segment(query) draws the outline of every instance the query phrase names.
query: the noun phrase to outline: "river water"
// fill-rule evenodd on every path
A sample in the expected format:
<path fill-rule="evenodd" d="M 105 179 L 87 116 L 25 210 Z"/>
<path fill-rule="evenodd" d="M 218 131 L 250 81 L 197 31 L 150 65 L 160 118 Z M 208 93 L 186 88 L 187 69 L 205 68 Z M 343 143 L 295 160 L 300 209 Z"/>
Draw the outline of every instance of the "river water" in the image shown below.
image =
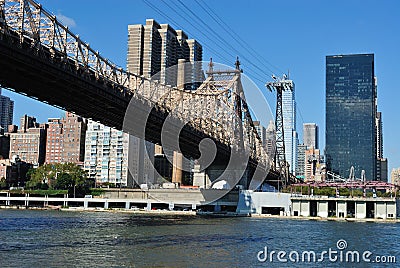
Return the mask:
<path fill-rule="evenodd" d="M 358 263 L 340 262 L 337 241 L 343 239 L 347 245 L 346 249 L 340 248 L 346 255 L 346 250 L 356 250 L 362 254 L 367 250 L 373 254 L 366 260 L 371 260 L 375 256 L 395 256 L 398 266 L 400 262 L 400 224 L 390 223 L 355 223 L 324 221 L 294 220 L 255 218 L 204 218 L 192 216 L 175 216 L 143 215 L 107 212 L 81 212 L 14 210 L 0 210 L 0 267 L 185 267 L 360 267 L 397 267 L 394 263 L 387 264 L 368 263 L 362 260 Z M 337 260 L 326 257 L 320 263 L 310 263 L 305 254 L 305 261 L 301 259 L 304 251 L 314 251 L 318 254 L 330 248 L 337 251 Z M 279 261 L 275 255 L 265 260 L 265 246 L 269 257 L 271 251 L 285 251 L 286 262 Z M 293 250 L 299 254 L 298 263 L 295 254 L 288 257 Z"/>

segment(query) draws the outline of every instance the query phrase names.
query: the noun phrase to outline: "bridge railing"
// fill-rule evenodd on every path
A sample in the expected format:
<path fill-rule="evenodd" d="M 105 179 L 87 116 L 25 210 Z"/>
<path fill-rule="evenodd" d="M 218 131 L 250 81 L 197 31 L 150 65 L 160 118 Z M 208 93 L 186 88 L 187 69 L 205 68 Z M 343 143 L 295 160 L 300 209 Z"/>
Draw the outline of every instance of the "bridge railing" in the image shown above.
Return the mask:
<path fill-rule="evenodd" d="M 21 44 L 27 39 L 30 40 L 32 47 L 37 47 L 38 49 L 42 46 L 46 47 L 54 56 L 57 54 L 62 55 L 64 61 L 73 60 L 77 69 L 82 67 L 88 71 L 93 71 L 97 77 L 101 77 L 113 82 L 129 90 L 132 75 L 102 56 L 88 44 L 84 42 L 67 27 L 61 23 L 55 16 L 43 9 L 41 5 L 31 0 L 0 0 L 0 7 L 2 15 L 1 27 L 3 31 L 8 32 L 12 31 L 18 34 Z"/>

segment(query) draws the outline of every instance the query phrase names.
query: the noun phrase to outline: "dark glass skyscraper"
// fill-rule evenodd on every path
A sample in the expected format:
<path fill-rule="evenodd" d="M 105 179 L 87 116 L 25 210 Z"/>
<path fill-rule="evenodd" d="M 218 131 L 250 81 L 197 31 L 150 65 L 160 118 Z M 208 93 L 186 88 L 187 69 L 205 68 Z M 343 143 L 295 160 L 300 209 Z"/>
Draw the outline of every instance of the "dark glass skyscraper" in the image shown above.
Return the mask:
<path fill-rule="evenodd" d="M 376 116 L 376 92 L 374 70 L 374 54 L 358 54 L 356 55 L 339 55 L 326 57 L 326 156 L 328 169 L 344 177 L 349 177 L 351 166 L 354 166 L 355 176 L 360 178 L 363 169 L 365 171 L 366 180 L 375 180 L 376 176 L 376 153 L 377 153 L 375 120 Z"/>

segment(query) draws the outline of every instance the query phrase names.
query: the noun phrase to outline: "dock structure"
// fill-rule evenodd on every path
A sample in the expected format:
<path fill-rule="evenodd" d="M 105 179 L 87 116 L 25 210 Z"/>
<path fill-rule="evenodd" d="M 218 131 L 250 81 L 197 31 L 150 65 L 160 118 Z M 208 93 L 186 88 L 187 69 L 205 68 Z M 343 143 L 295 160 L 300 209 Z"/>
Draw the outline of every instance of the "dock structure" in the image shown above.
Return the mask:
<path fill-rule="evenodd" d="M 360 197 L 339 197 L 317 196 L 291 196 L 292 208 L 292 216 L 313 217 L 329 218 L 330 217 L 338 218 L 375 219 L 396 219 L 400 214 L 400 204 L 398 198 Z"/>
<path fill-rule="evenodd" d="M 222 198 L 213 202 L 206 202 L 203 193 L 200 189 L 151 189 L 147 190 L 133 189 L 109 189 L 101 196 L 93 196 L 89 195 L 77 198 L 71 197 L 67 194 L 54 196 L 45 195 L 40 196 L 27 193 L 15 193 L 8 191 L 0 192 L 0 207 L 8 207 L 12 206 L 23 207 L 47 207 L 51 206 L 72 207 L 82 207 L 83 209 L 96 208 L 110 209 L 117 208 L 129 209 L 134 208 L 149 210 L 153 208 L 167 208 L 172 210 L 176 207 L 186 207 L 194 210 L 199 207 L 204 205 L 211 206 L 217 206 L 232 207 L 236 208 L 238 200 L 238 191 L 232 191 Z"/>

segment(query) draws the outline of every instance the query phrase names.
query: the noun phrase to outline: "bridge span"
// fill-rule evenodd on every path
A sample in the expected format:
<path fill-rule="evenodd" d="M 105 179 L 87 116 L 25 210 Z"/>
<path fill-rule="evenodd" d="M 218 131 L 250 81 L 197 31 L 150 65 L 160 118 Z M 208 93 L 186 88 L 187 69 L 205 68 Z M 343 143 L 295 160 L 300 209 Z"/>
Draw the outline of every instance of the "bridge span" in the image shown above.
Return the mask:
<path fill-rule="evenodd" d="M 166 135 L 166 139 L 175 139 L 175 133 L 179 133 L 179 149 L 186 158 L 201 159 L 200 144 L 206 138 L 212 140 L 217 148 L 215 160 L 213 164 L 229 168 L 231 154 L 247 154 L 248 158 L 246 165 L 247 188 L 252 180 L 254 186 L 266 182 L 277 187 L 282 185 L 280 173 L 275 167 L 274 160 L 266 154 L 252 120 L 244 95 L 240 78 L 241 72 L 237 64 L 236 69 L 209 73 L 207 78 L 197 91 L 191 91 L 166 85 L 128 72 L 114 64 L 92 48 L 33 0 L 0 0 L 0 85 L 40 101 L 100 122 L 156 144 L 162 144 L 162 135 Z M 171 131 L 163 134 L 163 126 L 167 118 L 172 118 Z M 190 106 L 182 105 L 189 102 Z"/>

